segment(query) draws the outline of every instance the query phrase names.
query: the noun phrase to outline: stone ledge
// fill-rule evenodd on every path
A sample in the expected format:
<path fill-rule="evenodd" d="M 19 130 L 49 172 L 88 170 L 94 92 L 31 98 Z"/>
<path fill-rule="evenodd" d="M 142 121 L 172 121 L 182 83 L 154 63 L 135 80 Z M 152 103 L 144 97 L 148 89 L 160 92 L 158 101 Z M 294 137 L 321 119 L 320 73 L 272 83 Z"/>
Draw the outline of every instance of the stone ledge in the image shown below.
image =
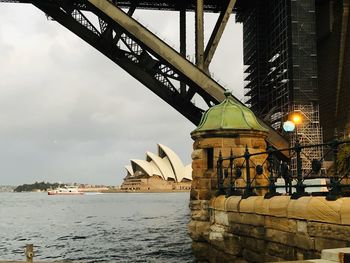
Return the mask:
<path fill-rule="evenodd" d="M 350 253 L 350 247 L 346 247 L 346 248 L 326 249 L 322 250 L 321 257 L 322 259 L 331 261 L 335 262 L 339 262 L 339 254 L 342 253 Z"/>
<path fill-rule="evenodd" d="M 305 263 L 309 262 L 320 263 L 329 263 L 340 262 L 340 254 L 344 253 L 345 254 L 350 254 L 350 247 L 343 247 L 345 248 L 326 249 L 322 250 L 321 259 L 304 260 L 298 261 L 283 261 L 283 263 Z"/>
<path fill-rule="evenodd" d="M 241 199 L 241 197 L 233 196 L 226 199 L 224 195 L 214 198 L 210 201 L 210 207 L 213 209 L 230 212 L 235 212 L 251 214 L 257 214 L 283 218 L 304 220 L 342 225 L 350 225 L 350 197 L 339 198 L 337 201 L 328 201 L 323 197 L 302 197 L 296 200 L 291 200 L 289 196 L 277 196 L 270 199 L 265 199 L 261 196 L 256 196 L 245 199 Z"/>

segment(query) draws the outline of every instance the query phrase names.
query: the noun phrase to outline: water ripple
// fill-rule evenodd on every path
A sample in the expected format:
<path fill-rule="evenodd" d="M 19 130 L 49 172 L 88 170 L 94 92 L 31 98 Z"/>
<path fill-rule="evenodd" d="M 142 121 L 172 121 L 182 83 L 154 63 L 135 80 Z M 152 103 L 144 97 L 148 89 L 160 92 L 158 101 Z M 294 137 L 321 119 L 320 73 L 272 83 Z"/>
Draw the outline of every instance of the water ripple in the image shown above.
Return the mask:
<path fill-rule="evenodd" d="M 3 237 L 0 247 L 0 254 L 2 258 L 14 260 L 22 260 L 24 248 L 27 243 L 33 243 L 35 247 L 37 260 L 100 262 L 148 262 L 171 263 L 194 262 L 191 250 L 191 242 L 187 234 L 187 224 L 189 219 L 188 194 L 184 193 L 172 194 L 118 194 L 88 195 L 81 198 L 72 197 L 54 198 L 41 193 L 29 194 L 0 193 L 1 208 L 1 217 L 0 232 Z"/>

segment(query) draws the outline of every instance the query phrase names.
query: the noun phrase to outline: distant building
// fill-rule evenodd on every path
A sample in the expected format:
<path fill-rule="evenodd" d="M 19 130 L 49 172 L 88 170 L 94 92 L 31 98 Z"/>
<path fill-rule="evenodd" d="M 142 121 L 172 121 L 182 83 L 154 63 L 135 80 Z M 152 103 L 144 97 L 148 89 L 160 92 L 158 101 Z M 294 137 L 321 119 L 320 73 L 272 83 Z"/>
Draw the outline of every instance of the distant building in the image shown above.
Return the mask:
<path fill-rule="evenodd" d="M 192 169 L 191 164 L 184 166 L 182 161 L 174 151 L 167 147 L 161 144 L 158 144 L 158 155 L 151 152 L 146 152 L 146 160 L 141 160 L 133 159 L 129 162 L 132 164 L 125 167 L 127 174 L 121 187 L 121 190 L 128 191 L 162 191 L 185 190 L 189 190 L 191 186 L 192 176 Z"/>

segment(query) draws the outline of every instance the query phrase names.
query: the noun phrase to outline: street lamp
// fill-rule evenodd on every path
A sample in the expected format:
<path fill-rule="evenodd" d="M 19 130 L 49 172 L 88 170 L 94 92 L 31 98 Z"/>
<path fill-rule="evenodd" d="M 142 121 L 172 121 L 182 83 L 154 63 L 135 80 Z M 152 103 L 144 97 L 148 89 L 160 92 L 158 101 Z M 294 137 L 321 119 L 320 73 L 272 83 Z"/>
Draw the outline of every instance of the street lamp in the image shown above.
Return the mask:
<path fill-rule="evenodd" d="M 302 116 L 298 113 L 293 113 L 292 118 L 293 123 L 296 125 L 300 124 L 301 122 L 302 124 Z"/>
<path fill-rule="evenodd" d="M 289 120 L 283 123 L 283 130 L 288 133 L 290 133 L 294 131 L 296 126 L 295 127 L 295 123 L 293 121 L 289 121 Z"/>
<path fill-rule="evenodd" d="M 308 195 L 305 191 L 305 186 L 303 183 L 302 169 L 302 165 L 301 152 L 302 148 L 299 141 L 297 128 L 303 121 L 302 115 L 298 112 L 295 112 L 289 116 L 291 120 L 286 121 L 283 125 L 283 129 L 288 133 L 290 133 L 295 132 L 296 138 L 294 146 L 294 150 L 296 154 L 296 169 L 297 167 L 296 173 L 297 177 L 296 192 L 292 194 L 292 199 L 296 199 L 302 196 L 304 196 Z"/>

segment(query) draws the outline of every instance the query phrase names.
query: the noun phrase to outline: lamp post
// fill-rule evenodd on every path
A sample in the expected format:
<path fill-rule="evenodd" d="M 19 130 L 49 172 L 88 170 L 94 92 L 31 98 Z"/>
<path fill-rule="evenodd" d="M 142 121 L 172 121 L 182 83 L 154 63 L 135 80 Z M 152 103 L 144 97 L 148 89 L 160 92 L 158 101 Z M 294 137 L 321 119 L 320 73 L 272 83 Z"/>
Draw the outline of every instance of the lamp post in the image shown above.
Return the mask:
<path fill-rule="evenodd" d="M 302 122 L 302 116 L 297 112 L 296 112 L 291 115 L 291 120 L 286 121 L 283 125 L 283 129 L 288 133 L 296 132 L 295 133 L 295 137 L 296 137 L 295 141 L 294 148 L 296 155 L 296 173 L 297 177 L 296 192 L 292 194 L 292 199 L 296 199 L 302 196 L 306 196 L 309 194 L 305 192 L 305 187 L 306 187 L 303 182 L 302 170 L 302 166 L 301 151 L 302 150 L 301 145 L 299 140 L 298 127 Z"/>

